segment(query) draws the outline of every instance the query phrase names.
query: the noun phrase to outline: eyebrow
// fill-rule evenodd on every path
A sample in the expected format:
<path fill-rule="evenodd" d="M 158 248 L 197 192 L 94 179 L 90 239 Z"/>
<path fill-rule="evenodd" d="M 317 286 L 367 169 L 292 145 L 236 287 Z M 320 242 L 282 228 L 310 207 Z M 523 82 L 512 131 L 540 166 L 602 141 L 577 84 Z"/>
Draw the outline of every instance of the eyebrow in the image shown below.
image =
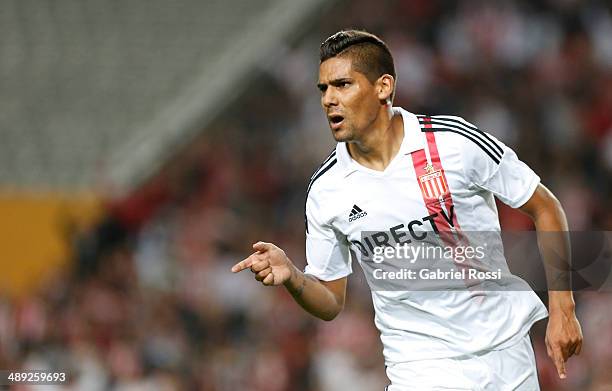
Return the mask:
<path fill-rule="evenodd" d="M 327 86 L 328 84 L 334 86 L 336 86 L 342 83 L 349 82 L 353 81 L 352 80 L 351 78 L 345 77 L 346 78 L 342 78 L 334 79 L 330 81 L 327 84 L 323 83 L 319 83 L 317 84 L 317 88 L 320 90 L 324 90 Z"/>

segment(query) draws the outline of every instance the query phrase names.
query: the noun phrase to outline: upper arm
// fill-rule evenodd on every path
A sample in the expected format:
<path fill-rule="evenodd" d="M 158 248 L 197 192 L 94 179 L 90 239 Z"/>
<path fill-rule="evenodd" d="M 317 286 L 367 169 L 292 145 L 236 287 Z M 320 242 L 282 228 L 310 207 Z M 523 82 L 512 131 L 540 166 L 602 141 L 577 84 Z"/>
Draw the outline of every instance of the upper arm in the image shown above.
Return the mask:
<path fill-rule="evenodd" d="M 555 197 L 546 187 L 541 184 L 539 184 L 531 197 L 522 205 L 518 208 L 524 213 L 532 217 L 534 217 L 544 209 L 551 201 Z"/>
<path fill-rule="evenodd" d="M 557 229 L 567 230 L 567 224 L 565 221 L 565 216 L 559 200 L 555 196 L 550 190 L 540 183 L 537 187 L 532 196 L 522 205 L 518 209 L 535 220 L 546 214 L 558 216 L 562 216 L 562 219 L 554 219 L 559 220 L 562 226 Z"/>
<path fill-rule="evenodd" d="M 306 212 L 308 228 L 306 235 L 306 258 L 307 264 L 305 269 L 305 273 L 312 275 L 320 280 L 327 281 L 331 281 L 340 279 L 352 273 L 352 269 L 349 243 L 344 235 L 333 227 L 331 220 L 334 219 L 330 216 L 329 205 L 326 209 L 324 206 L 329 204 L 320 199 L 320 196 L 315 189 L 311 189 L 306 204 Z"/>

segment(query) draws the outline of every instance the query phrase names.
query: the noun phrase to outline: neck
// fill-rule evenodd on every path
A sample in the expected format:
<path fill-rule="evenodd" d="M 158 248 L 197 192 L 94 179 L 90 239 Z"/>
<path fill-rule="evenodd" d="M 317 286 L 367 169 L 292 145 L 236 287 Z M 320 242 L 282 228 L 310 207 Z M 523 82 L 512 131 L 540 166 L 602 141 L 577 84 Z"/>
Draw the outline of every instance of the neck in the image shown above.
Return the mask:
<path fill-rule="evenodd" d="M 363 132 L 363 137 L 359 140 L 347 143 L 347 149 L 352 158 L 358 163 L 366 167 L 376 170 L 382 171 L 387 167 L 398 152 L 401 145 L 404 134 L 403 121 L 400 114 L 394 114 L 390 105 L 381 108 L 381 112 L 371 126 Z"/>

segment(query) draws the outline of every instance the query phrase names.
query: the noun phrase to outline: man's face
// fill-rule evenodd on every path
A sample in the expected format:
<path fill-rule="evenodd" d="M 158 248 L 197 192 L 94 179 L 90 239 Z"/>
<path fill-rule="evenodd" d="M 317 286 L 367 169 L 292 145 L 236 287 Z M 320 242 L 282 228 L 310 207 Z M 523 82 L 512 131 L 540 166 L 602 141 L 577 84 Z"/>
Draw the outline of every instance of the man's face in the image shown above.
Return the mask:
<path fill-rule="evenodd" d="M 321 92 L 321 103 L 331 128 L 332 134 L 336 141 L 348 142 L 361 140 L 364 133 L 376 119 L 381 105 L 375 86 L 367 79 L 365 75 L 353 69 L 350 57 L 333 57 L 320 64 L 318 87 Z"/>

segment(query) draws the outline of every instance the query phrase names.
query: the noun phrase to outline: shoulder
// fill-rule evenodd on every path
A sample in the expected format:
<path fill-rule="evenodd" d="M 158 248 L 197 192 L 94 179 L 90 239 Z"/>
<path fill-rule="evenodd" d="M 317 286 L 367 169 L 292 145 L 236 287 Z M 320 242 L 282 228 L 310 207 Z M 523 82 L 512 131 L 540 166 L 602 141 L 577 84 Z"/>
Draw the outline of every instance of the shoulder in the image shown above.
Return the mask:
<path fill-rule="evenodd" d="M 332 195 L 338 188 L 340 171 L 335 148 L 317 168 L 311 176 L 307 187 L 305 205 L 305 218 L 306 232 L 310 233 L 309 226 L 320 227 L 326 225 L 333 215 L 330 199 L 333 199 Z"/>
<path fill-rule="evenodd" d="M 307 199 L 317 196 L 326 191 L 335 188 L 338 182 L 339 169 L 338 158 L 336 154 L 336 147 L 331 152 L 316 169 L 311 176 L 307 188 Z"/>
<path fill-rule="evenodd" d="M 463 155 L 473 156 L 475 157 L 489 159 L 495 164 L 499 164 L 505 151 L 505 146 L 492 135 L 480 129 L 460 116 L 446 115 L 417 115 L 422 133 L 436 133 L 436 139 L 443 143 L 450 148 L 455 149 Z"/>

